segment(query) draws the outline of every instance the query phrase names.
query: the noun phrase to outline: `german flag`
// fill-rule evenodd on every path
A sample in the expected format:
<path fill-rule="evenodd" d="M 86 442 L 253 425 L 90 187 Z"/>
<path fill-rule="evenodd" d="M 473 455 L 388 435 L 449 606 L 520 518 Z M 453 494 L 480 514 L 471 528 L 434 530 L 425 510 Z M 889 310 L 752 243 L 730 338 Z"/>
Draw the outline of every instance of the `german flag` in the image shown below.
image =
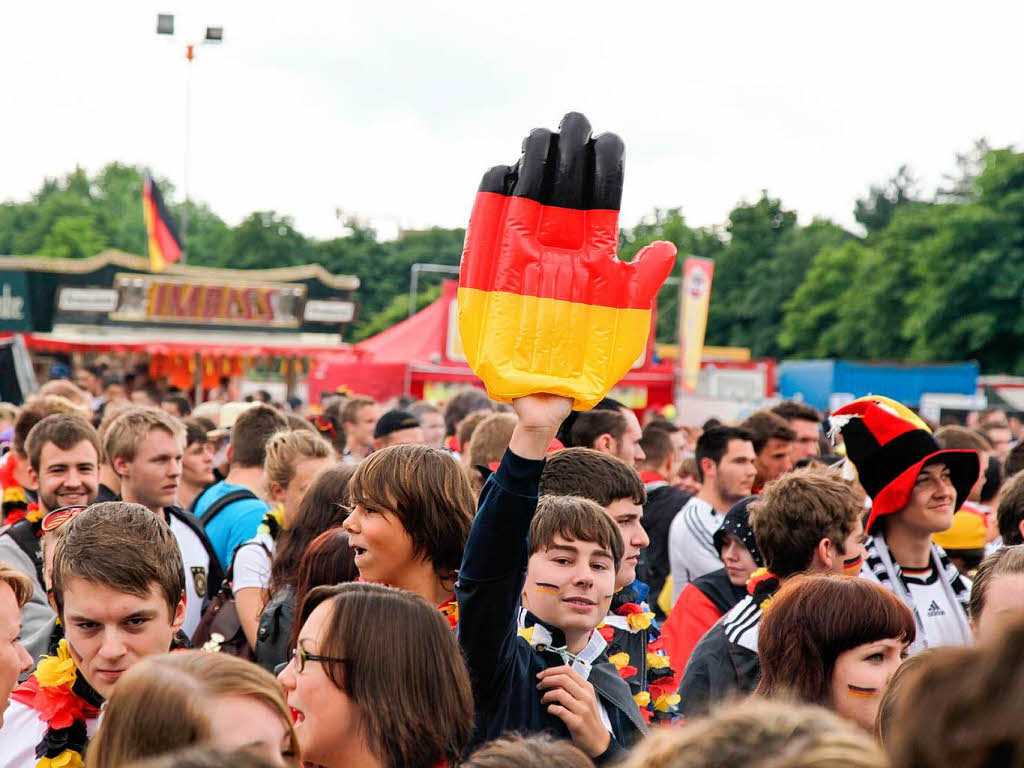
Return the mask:
<path fill-rule="evenodd" d="M 572 397 L 575 410 L 588 410 L 607 394 L 643 353 L 652 324 L 652 303 L 657 290 L 671 272 L 677 250 L 673 244 L 659 241 L 644 248 L 630 264 L 617 260 L 619 210 L 622 190 L 624 145 L 618 136 L 608 133 L 592 138 L 590 122 L 578 112 L 564 117 L 558 133 L 536 128 L 525 141 L 521 160 L 514 166 L 497 166 L 486 173 L 479 187 L 466 235 L 458 292 L 459 324 L 467 361 L 485 385 L 491 398 L 505 402 L 530 394 L 542 392 Z"/>
<path fill-rule="evenodd" d="M 151 176 L 147 173 L 144 178 L 143 201 L 143 210 L 146 227 L 151 271 L 156 272 L 162 271 L 168 265 L 181 259 L 183 248 L 182 242 L 172 219 L 166 208 L 159 190 Z"/>

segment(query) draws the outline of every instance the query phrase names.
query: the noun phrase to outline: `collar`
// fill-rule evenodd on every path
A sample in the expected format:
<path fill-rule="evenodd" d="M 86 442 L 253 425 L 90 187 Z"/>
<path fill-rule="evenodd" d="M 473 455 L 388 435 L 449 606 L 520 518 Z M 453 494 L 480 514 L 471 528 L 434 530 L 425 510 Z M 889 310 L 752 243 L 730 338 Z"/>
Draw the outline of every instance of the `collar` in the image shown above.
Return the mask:
<path fill-rule="evenodd" d="M 567 650 L 564 632 L 560 629 L 542 621 L 526 609 L 520 612 L 520 628 L 518 633 L 528 644 L 532 650 L 549 658 L 553 656 L 557 657 L 561 664 L 568 664 L 585 679 L 588 679 L 593 666 L 607 648 L 607 642 L 599 632 L 593 631 L 587 644 L 578 654 L 573 654 Z"/>

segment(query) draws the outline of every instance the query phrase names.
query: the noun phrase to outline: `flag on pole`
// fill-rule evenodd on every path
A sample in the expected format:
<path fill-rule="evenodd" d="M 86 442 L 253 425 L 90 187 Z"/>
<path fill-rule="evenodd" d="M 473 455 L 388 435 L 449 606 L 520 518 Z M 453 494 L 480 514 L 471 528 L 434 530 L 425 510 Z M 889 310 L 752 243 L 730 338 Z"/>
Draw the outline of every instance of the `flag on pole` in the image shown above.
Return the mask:
<path fill-rule="evenodd" d="M 156 272 L 162 271 L 166 266 L 179 260 L 182 256 L 183 244 L 172 219 L 166 208 L 159 190 L 151 176 L 147 173 L 144 178 L 143 201 L 143 209 L 146 227 L 151 271 Z"/>
<path fill-rule="evenodd" d="M 684 263 L 683 278 L 680 288 L 680 352 L 679 356 L 682 388 L 685 393 L 692 394 L 696 392 L 704 344 L 714 267 L 713 259 L 690 257 Z"/>

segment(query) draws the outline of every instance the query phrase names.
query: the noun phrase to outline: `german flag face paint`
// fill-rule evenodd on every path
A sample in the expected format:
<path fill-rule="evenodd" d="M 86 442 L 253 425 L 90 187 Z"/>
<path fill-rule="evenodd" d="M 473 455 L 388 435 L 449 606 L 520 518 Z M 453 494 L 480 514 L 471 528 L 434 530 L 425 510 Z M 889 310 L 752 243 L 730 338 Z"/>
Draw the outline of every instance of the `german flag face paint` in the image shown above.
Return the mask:
<path fill-rule="evenodd" d="M 847 692 L 850 697 L 858 699 L 867 699 L 875 697 L 878 695 L 878 689 L 874 688 L 862 687 L 849 684 L 847 686 Z"/>
<path fill-rule="evenodd" d="M 856 576 L 860 573 L 864 558 L 862 553 L 843 561 L 843 570 L 846 575 Z"/>
<path fill-rule="evenodd" d="M 617 260 L 619 206 L 622 192 L 624 144 L 614 133 L 592 137 L 589 121 L 577 112 L 565 115 L 557 133 L 537 128 L 524 140 L 522 156 L 515 166 L 496 166 L 485 174 L 477 194 L 466 236 L 459 281 L 459 327 L 468 363 L 484 383 L 491 397 L 504 402 L 541 391 L 573 398 L 576 410 L 589 409 L 608 393 L 644 352 L 651 325 L 652 300 L 674 264 L 676 249 L 671 243 L 657 242 L 645 247 L 630 264 Z"/>

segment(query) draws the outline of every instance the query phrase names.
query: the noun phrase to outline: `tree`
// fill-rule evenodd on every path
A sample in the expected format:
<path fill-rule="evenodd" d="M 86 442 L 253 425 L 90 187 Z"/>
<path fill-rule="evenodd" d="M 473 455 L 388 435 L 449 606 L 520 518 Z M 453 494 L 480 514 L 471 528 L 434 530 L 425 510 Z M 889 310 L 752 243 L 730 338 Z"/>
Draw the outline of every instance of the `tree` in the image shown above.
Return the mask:
<path fill-rule="evenodd" d="M 104 249 L 106 240 L 98 230 L 93 219 L 84 215 L 66 215 L 58 218 L 49 229 L 39 250 L 40 255 L 62 258 L 84 258 L 96 255 Z"/>
<path fill-rule="evenodd" d="M 294 228 L 292 219 L 272 211 L 257 211 L 251 214 L 232 230 L 227 245 L 228 263 L 235 269 L 261 269 L 306 264 L 312 260 L 313 250 L 311 242 Z"/>

